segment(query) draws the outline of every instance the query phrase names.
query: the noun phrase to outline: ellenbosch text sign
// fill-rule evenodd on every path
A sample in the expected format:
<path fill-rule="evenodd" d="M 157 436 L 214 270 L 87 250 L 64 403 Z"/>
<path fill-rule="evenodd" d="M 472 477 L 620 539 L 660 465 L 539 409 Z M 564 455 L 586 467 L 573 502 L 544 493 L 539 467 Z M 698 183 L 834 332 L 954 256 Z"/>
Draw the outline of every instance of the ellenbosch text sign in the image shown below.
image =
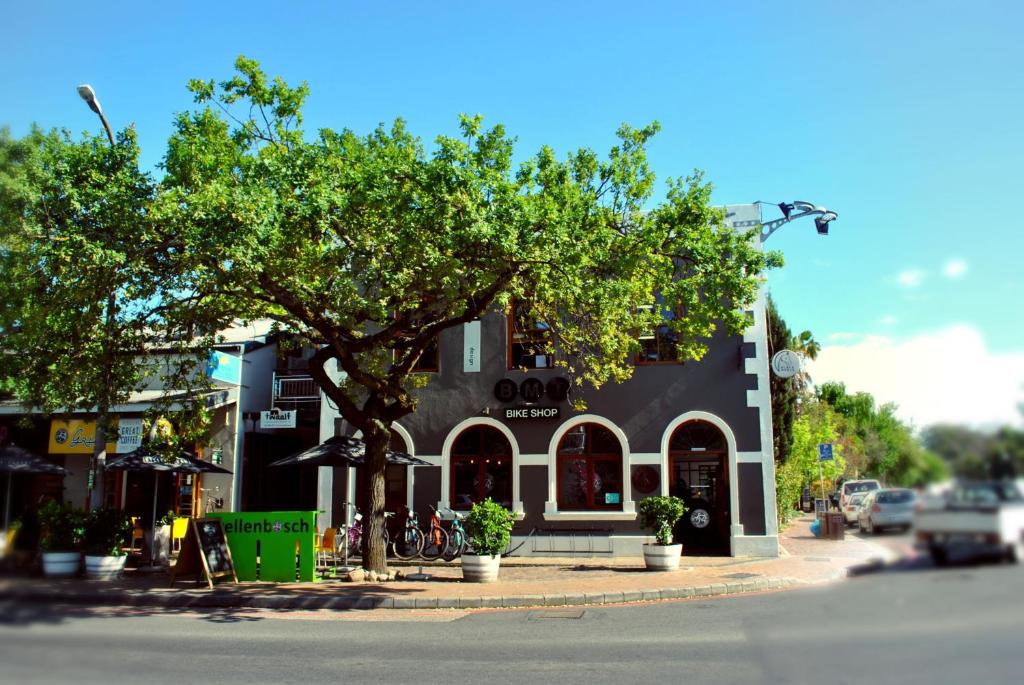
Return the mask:
<path fill-rule="evenodd" d="M 560 407 L 516 407 L 514 408 L 506 408 L 503 410 L 505 419 L 558 419 L 560 416 Z"/>

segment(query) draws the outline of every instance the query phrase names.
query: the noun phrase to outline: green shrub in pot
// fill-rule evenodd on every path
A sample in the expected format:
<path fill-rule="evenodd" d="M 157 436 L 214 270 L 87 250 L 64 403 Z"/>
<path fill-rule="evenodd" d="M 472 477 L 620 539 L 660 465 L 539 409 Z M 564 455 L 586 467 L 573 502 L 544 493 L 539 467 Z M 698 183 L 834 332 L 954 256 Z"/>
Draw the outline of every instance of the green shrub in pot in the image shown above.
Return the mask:
<path fill-rule="evenodd" d="M 495 556 L 501 554 L 509 544 L 511 531 L 514 523 L 514 517 L 512 513 L 488 497 L 485 501 L 474 504 L 466 519 L 465 525 L 474 553 L 483 556 Z"/>
<path fill-rule="evenodd" d="M 132 528 L 130 517 L 120 510 L 102 508 L 90 512 L 85 523 L 85 546 L 87 555 L 100 556 L 121 556 L 125 555 L 124 548 L 130 543 Z"/>
<path fill-rule="evenodd" d="M 638 505 L 638 510 L 641 526 L 654 534 L 658 544 L 664 546 L 672 544 L 673 528 L 678 521 L 686 512 L 686 507 L 682 499 L 674 496 L 652 496 L 641 500 Z"/>
<path fill-rule="evenodd" d="M 85 522 L 85 516 L 82 511 L 56 501 L 50 500 L 41 507 L 37 515 L 40 531 L 39 543 L 43 552 L 73 552 L 79 550 L 83 541 Z"/>

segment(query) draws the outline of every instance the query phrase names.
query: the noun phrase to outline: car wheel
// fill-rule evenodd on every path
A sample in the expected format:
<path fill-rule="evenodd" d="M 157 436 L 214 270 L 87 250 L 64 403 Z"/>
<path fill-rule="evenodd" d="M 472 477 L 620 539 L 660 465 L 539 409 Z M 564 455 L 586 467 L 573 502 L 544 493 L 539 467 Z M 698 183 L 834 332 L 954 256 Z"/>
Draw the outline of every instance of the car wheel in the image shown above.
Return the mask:
<path fill-rule="evenodd" d="M 946 549 L 934 547 L 929 550 L 932 561 L 937 566 L 945 566 L 948 562 L 948 555 Z"/>
<path fill-rule="evenodd" d="M 1024 541 L 1020 541 L 1015 544 L 1011 544 L 1007 549 L 1006 556 L 1007 561 L 1020 565 L 1020 564 L 1024 564 Z"/>

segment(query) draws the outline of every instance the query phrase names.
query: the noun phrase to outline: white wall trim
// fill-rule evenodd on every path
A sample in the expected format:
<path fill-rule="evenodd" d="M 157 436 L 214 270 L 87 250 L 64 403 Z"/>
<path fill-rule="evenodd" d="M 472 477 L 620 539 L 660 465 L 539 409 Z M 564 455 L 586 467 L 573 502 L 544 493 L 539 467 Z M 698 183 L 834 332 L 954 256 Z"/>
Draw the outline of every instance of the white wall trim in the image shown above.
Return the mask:
<path fill-rule="evenodd" d="M 662 470 L 661 495 L 669 495 L 669 447 L 672 435 L 679 426 L 691 421 L 704 421 L 713 425 L 720 430 L 725 438 L 727 446 L 727 465 L 729 482 L 730 532 L 730 553 L 733 553 L 733 538 L 743 535 L 743 528 L 739 520 L 739 490 L 736 439 L 734 433 L 726 422 L 716 415 L 703 411 L 696 410 L 687 412 L 677 417 L 670 422 L 663 433 L 661 444 Z"/>
<path fill-rule="evenodd" d="M 451 508 L 449 497 L 450 489 L 451 451 L 458 436 L 465 430 L 471 427 L 480 425 L 492 427 L 500 431 L 508 440 L 512 450 L 512 512 L 519 517 L 524 514 L 523 506 L 520 496 L 520 456 L 519 447 L 514 435 L 508 426 L 491 417 L 470 417 L 456 424 L 448 433 L 444 442 L 440 459 L 441 475 L 439 499 L 437 509 L 442 510 Z"/>
<path fill-rule="evenodd" d="M 630 465 L 661 465 L 662 461 L 662 455 L 659 453 L 633 453 L 629 455 Z"/>
<path fill-rule="evenodd" d="M 579 512 L 575 511 L 568 512 L 550 512 L 546 511 L 543 515 L 545 521 L 583 522 L 594 521 L 632 521 L 636 519 L 637 515 L 635 511 L 627 512 L 605 511 L 601 511 Z"/>
<path fill-rule="evenodd" d="M 761 288 L 751 311 L 754 323 L 744 334 L 744 341 L 755 345 L 755 356 L 745 360 L 745 372 L 757 376 L 757 389 L 747 391 L 747 407 L 758 408 L 761 447 L 761 457 L 759 461 L 762 465 L 764 507 L 766 532 L 767 536 L 778 536 L 778 526 L 775 479 L 774 446 L 771 405 L 770 382 L 770 361 L 768 357 L 767 310 L 765 289 Z"/>
<path fill-rule="evenodd" d="M 520 466 L 548 466 L 548 455 L 546 454 L 520 454 Z"/>
<path fill-rule="evenodd" d="M 632 498 L 629 468 L 630 464 L 630 452 L 627 438 L 623 430 L 607 418 L 594 414 L 581 414 L 567 420 L 558 427 L 551 438 L 548 453 L 548 498 L 545 503 L 544 520 L 631 520 L 635 518 L 635 504 Z M 612 432 L 620 442 L 622 454 L 622 512 L 597 511 L 593 512 L 559 512 L 557 505 L 557 448 L 565 434 L 574 427 L 587 423 L 593 423 L 603 426 Z M 587 516 L 578 519 L 562 518 L 562 516 Z M 629 518 L 616 519 L 611 516 L 620 516 Z"/>
<path fill-rule="evenodd" d="M 737 452 L 737 461 L 740 463 L 762 463 L 764 455 L 760 452 Z"/>

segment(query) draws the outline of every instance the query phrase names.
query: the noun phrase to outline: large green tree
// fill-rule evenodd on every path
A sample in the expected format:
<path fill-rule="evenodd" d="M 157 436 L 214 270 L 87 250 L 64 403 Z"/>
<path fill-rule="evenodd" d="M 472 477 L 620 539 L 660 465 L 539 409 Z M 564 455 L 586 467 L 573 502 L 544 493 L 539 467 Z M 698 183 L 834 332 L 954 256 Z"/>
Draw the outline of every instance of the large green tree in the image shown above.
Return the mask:
<path fill-rule="evenodd" d="M 82 409 L 96 411 L 99 418 L 93 467 L 102 466 L 108 432 L 107 409 L 124 401 L 141 381 L 146 367 L 136 361 L 152 338 L 151 318 L 160 296 L 159 280 L 155 275 L 153 257 L 159 253 L 148 215 L 157 188 L 149 175 L 138 169 L 139 150 L 133 128 L 121 131 L 112 146 L 105 137 L 87 134 L 76 140 L 66 132 L 34 130 L 23 139 L 12 138 L 7 130 L 0 131 L 0 332 L 4 354 L 0 354 L 0 373 L 14 396 L 28 406 L 54 412 Z"/>
<path fill-rule="evenodd" d="M 771 372 L 770 383 L 772 410 L 774 453 L 774 458 L 777 465 L 781 465 L 788 457 L 791 450 L 793 426 L 796 415 L 799 390 L 796 382 L 791 378 L 783 378 Z M 779 312 L 773 298 L 767 296 L 768 343 L 768 358 L 771 359 L 778 351 L 790 348 L 793 340 L 791 331 Z"/>
<path fill-rule="evenodd" d="M 168 151 L 160 221 L 170 239 L 178 320 L 269 317 L 316 349 L 310 372 L 347 421 L 362 432 L 367 451 L 368 530 L 363 558 L 368 570 L 387 568 L 382 541 L 385 455 L 391 423 L 416 410 L 414 366 L 440 333 L 519 299 L 550 329 L 559 362 L 578 383 L 599 384 L 629 377 L 639 331 L 662 325 L 662 311 L 648 306 L 660 298 L 664 309 L 682 314 L 670 320 L 682 358 L 700 359 L 708 338 L 721 325 L 738 332 L 748 324 L 741 307 L 753 301 L 763 273 L 777 258 L 761 253 L 748 234 L 725 228 L 722 213 L 710 205 L 711 188 L 699 176 L 668 181 L 666 198 L 652 202 L 655 179 L 644 150 L 658 126 L 619 129 L 619 142 L 604 159 L 584 148 L 560 158 L 548 147 L 518 165 L 513 162 L 513 141 L 501 126 L 485 128 L 480 117 L 461 116 L 458 137 L 439 136 L 428 149 L 400 120 L 362 136 L 348 129 L 304 132 L 301 111 L 309 89 L 268 78 L 253 60 L 238 58 L 235 77 L 222 82 L 194 81 L 189 85 L 200 107 L 178 117 Z M 342 383 L 334 382 L 326 366 L 332 359 L 344 374 Z"/>

